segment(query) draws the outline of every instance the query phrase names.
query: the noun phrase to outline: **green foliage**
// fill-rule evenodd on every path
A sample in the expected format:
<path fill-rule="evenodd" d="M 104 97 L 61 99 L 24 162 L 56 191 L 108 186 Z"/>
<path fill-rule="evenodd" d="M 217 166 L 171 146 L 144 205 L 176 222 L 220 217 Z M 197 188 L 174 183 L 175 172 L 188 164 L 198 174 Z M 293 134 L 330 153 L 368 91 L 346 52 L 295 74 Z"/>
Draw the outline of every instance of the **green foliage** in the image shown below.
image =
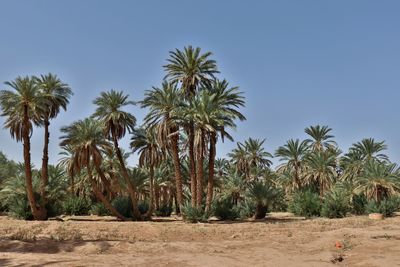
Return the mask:
<path fill-rule="evenodd" d="M 352 203 L 352 213 L 358 215 L 362 215 L 366 213 L 366 206 L 368 202 L 366 196 L 362 194 L 361 195 L 357 195 L 353 196 Z"/>
<path fill-rule="evenodd" d="M 21 198 L 15 198 L 17 197 L 10 199 L 10 200 L 8 204 L 9 214 L 13 217 L 18 219 L 29 220 L 33 219 L 33 218 L 29 204 L 27 197 L 26 196 Z"/>
<path fill-rule="evenodd" d="M 301 191 L 294 194 L 292 199 L 289 204 L 289 210 L 295 214 L 295 215 L 309 217 L 315 216 L 319 216 L 320 215 L 321 207 L 321 202 L 319 197 L 316 193 L 306 190 L 308 191 Z"/>
<path fill-rule="evenodd" d="M 110 215 L 108 210 L 106 208 L 103 203 L 94 203 L 91 207 L 91 208 L 89 213 L 93 215 L 101 216 L 105 216 Z"/>
<path fill-rule="evenodd" d="M 165 204 L 167 205 L 163 205 L 158 208 L 155 212 L 156 216 L 163 217 L 169 217 L 171 215 L 172 211 L 172 206 Z"/>
<path fill-rule="evenodd" d="M 146 201 L 139 201 L 138 203 L 138 207 L 139 211 L 142 215 L 146 213 L 149 209 L 149 203 Z"/>
<path fill-rule="evenodd" d="M 216 200 L 213 204 L 213 213 L 218 219 L 223 220 L 234 220 L 240 217 L 240 215 L 238 207 L 233 204 L 231 199 L 227 198 L 223 198 Z"/>
<path fill-rule="evenodd" d="M 122 215 L 127 218 L 133 217 L 132 216 L 132 205 L 131 200 L 129 197 L 125 196 L 118 196 L 111 203 L 114 208 Z"/>
<path fill-rule="evenodd" d="M 253 201 L 254 205 L 256 206 L 255 217 L 257 219 L 263 219 L 268 211 L 273 209 L 274 204 L 280 195 L 280 191 L 276 188 L 270 183 L 266 181 L 255 181 L 250 184 L 247 196 L 249 201 Z"/>
<path fill-rule="evenodd" d="M 350 203 L 350 197 L 348 193 L 344 190 L 340 188 L 334 188 L 334 189 L 327 194 L 326 194 L 321 210 L 321 214 L 323 217 L 334 218 L 341 218 L 345 217 L 347 213 L 351 210 Z"/>
<path fill-rule="evenodd" d="M 381 202 L 378 202 L 374 200 L 372 200 L 367 204 L 366 209 L 367 213 L 380 213 L 384 215 L 385 217 L 389 217 L 393 216 L 394 212 L 398 211 L 400 208 L 400 198 L 396 197 L 393 197 L 382 200 Z"/>
<path fill-rule="evenodd" d="M 79 197 L 74 196 L 66 199 L 63 203 L 63 209 L 65 214 L 68 215 L 87 215 L 89 211 L 91 204 L 90 206 L 90 201 L 87 200 Z"/>
<path fill-rule="evenodd" d="M 251 201 L 242 201 L 237 205 L 237 209 L 239 213 L 239 217 L 242 219 L 250 218 L 251 217 L 255 214 L 256 210 L 256 206 L 255 202 Z"/>
<path fill-rule="evenodd" d="M 203 208 L 192 207 L 190 203 L 186 203 L 183 207 L 182 209 L 182 213 L 184 221 L 192 223 L 203 222 L 207 222 L 210 215 L 207 211 L 206 213 Z"/>

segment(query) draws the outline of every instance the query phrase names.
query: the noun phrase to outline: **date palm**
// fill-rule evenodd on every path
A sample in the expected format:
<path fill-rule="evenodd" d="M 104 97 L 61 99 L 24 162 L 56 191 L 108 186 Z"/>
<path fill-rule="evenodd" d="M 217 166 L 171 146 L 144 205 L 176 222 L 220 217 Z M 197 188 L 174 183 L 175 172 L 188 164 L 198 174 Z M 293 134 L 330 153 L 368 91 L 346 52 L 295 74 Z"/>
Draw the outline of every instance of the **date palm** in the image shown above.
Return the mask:
<path fill-rule="evenodd" d="M 164 154 L 159 145 L 156 138 L 155 132 L 151 128 L 147 129 L 139 128 L 134 131 L 132 136 L 130 145 L 133 151 L 139 153 L 139 167 L 146 167 L 149 169 L 150 187 L 150 206 L 149 210 L 145 216 L 146 219 L 151 217 L 151 216 L 154 211 L 154 174 L 154 170 L 162 161 L 164 157 Z"/>
<path fill-rule="evenodd" d="M 332 146 L 336 146 L 336 143 L 331 139 L 335 136 L 328 134 L 333 130 L 327 126 L 323 126 L 318 125 L 314 126 L 311 126 L 305 129 L 305 133 L 308 134 L 311 138 L 305 141 L 309 142 L 314 151 L 321 151 L 328 148 Z"/>
<path fill-rule="evenodd" d="M 190 46 L 184 47 L 183 51 L 178 49 L 169 53 L 170 57 L 167 60 L 167 64 L 163 66 L 167 74 L 165 77 L 171 82 L 180 84 L 185 95 L 189 101 L 193 99 L 200 85 L 205 85 L 215 78 L 215 74 L 219 73 L 217 69 L 216 61 L 209 58 L 212 56 L 212 52 L 201 53 L 201 49 L 199 47 L 195 48 Z M 194 127 L 194 123 L 189 121 L 186 125 L 185 129 L 188 135 L 189 151 L 190 175 L 193 187 L 196 180 L 196 166 L 194 146 L 195 131 Z M 192 187 L 192 194 L 197 188 Z M 195 204 L 192 200 L 192 205 Z"/>
<path fill-rule="evenodd" d="M 168 148 L 172 156 L 174 166 L 176 193 L 176 198 L 179 206 L 179 210 L 181 209 L 183 202 L 183 189 L 181 167 L 179 152 L 179 125 L 177 119 L 177 111 L 182 104 L 182 94 L 176 84 L 172 84 L 165 81 L 162 84 L 161 88 L 153 87 L 152 90 L 145 91 L 145 97 L 141 103 L 142 107 L 151 109 L 145 118 L 145 124 L 155 129 L 160 146 Z"/>
<path fill-rule="evenodd" d="M 232 159 L 232 160 L 237 167 L 239 171 L 244 172 L 246 179 L 251 179 L 251 170 L 255 168 L 262 168 L 269 167 L 273 162 L 268 158 L 272 158 L 272 154 L 266 151 L 263 146 L 265 139 L 263 140 L 250 138 L 243 143 L 239 142 L 238 141 L 237 146 L 232 152 L 228 154 Z"/>
<path fill-rule="evenodd" d="M 394 194 L 400 190 L 400 173 L 398 168 L 396 164 L 394 164 L 369 160 L 366 164 L 364 170 L 360 176 L 356 180 L 356 186 L 354 191 L 358 194 L 365 194 L 369 199 L 373 199 L 377 202 L 379 202 L 385 198 L 390 196 Z"/>
<path fill-rule="evenodd" d="M 101 167 L 103 160 L 103 154 L 105 150 L 110 150 L 112 146 L 108 140 L 104 138 L 104 127 L 101 122 L 87 117 L 86 119 L 77 121 L 66 127 L 61 128 L 61 131 L 64 135 L 60 137 L 61 141 L 60 146 L 68 146 L 71 148 L 76 168 L 79 171 L 86 167 L 89 181 L 96 196 L 113 215 L 122 220 L 128 220 L 117 211 L 103 194 L 97 184 L 93 174 L 93 167 L 101 178 L 103 182 L 105 182 L 104 173 Z"/>
<path fill-rule="evenodd" d="M 56 118 L 62 109 L 66 111 L 69 100 L 72 95 L 72 91 L 67 84 L 63 83 L 56 75 L 50 74 L 40 76 L 35 78 L 36 82 L 45 101 L 45 107 L 41 115 L 44 128 L 44 142 L 42 163 L 41 176 L 42 180 L 41 185 L 41 195 L 42 199 L 46 202 L 46 193 L 45 189 L 47 185 L 48 181 L 48 163 L 49 159 L 48 152 L 48 148 L 50 136 L 49 129 L 50 124 L 50 120 Z"/>
<path fill-rule="evenodd" d="M 320 193 L 320 197 L 323 197 L 325 192 L 327 191 L 334 182 L 337 176 L 337 173 L 335 168 L 336 164 L 336 155 L 331 153 L 328 151 L 316 151 L 318 152 L 308 153 L 305 159 L 306 163 L 305 182 L 309 184 L 316 183 L 318 186 Z"/>
<path fill-rule="evenodd" d="M 372 138 L 367 138 L 369 139 L 364 139 L 357 143 L 353 144 L 349 151 L 351 151 L 359 153 L 362 159 L 362 160 L 366 161 L 373 160 L 384 161 L 388 161 L 388 157 L 386 154 L 380 153 L 383 151 L 387 149 L 387 147 L 384 142 L 385 141 L 377 142 Z"/>
<path fill-rule="evenodd" d="M 301 173 L 304 168 L 303 164 L 304 158 L 309 149 L 308 141 L 304 141 L 300 142 L 297 138 L 297 140 L 289 139 L 286 144 L 278 148 L 275 153 L 275 156 L 280 157 L 280 161 L 286 161 L 282 165 L 278 167 L 278 172 L 283 173 L 293 173 L 294 180 L 294 184 L 296 188 L 301 188 L 302 184 L 301 177 Z"/>
<path fill-rule="evenodd" d="M 12 137 L 14 139 L 18 142 L 23 142 L 23 148 L 25 171 L 25 180 L 28 200 L 31 208 L 32 214 L 35 220 L 45 220 L 47 217 L 47 212 L 44 206 L 37 202 L 35 198 L 32 183 L 32 166 L 31 168 L 30 140 L 33 130 L 33 125 L 39 125 L 41 120 L 41 115 L 45 110 L 46 107 L 45 102 L 34 79 L 28 76 L 26 77 L 18 77 L 13 81 L 4 83 L 9 86 L 12 90 L 4 90 L 0 91 L 0 103 L 2 114 L 6 119 L 4 127 L 9 129 Z"/>
<path fill-rule="evenodd" d="M 104 137 L 112 141 L 114 145 L 114 149 L 120 165 L 122 174 L 125 180 L 132 203 L 133 213 L 135 218 L 140 218 L 140 213 L 138 209 L 136 191 L 135 185 L 130 182 L 129 176 L 124 159 L 121 152 L 118 141 L 124 137 L 127 131 L 132 132 L 136 123 L 136 118 L 128 112 L 123 109 L 135 103 L 127 99 L 130 97 L 121 91 L 112 90 L 107 92 L 101 92 L 100 97 L 98 97 L 92 102 L 97 106 L 93 116 L 103 124 L 104 128 Z"/>

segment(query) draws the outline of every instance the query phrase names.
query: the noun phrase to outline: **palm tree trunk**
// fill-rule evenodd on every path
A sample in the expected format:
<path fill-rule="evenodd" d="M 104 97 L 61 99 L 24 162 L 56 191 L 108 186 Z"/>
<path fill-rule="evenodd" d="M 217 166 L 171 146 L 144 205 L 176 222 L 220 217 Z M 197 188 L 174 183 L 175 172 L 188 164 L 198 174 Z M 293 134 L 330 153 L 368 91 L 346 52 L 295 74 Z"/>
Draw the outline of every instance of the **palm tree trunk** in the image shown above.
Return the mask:
<path fill-rule="evenodd" d="M 31 157 L 30 152 L 30 135 L 28 114 L 28 110 L 27 106 L 24 107 L 23 130 L 23 144 L 24 152 L 25 174 L 25 178 L 27 194 L 28 199 L 31 209 L 34 220 L 47 220 L 47 213 L 46 208 L 38 207 L 35 199 L 32 181 Z"/>
<path fill-rule="evenodd" d="M 122 172 L 122 176 L 123 176 L 128 188 L 128 191 L 131 199 L 132 207 L 132 211 L 134 216 L 137 220 L 141 220 L 141 216 L 140 212 L 138 208 L 136 189 L 134 184 L 130 180 L 128 172 L 126 168 L 125 163 L 120 150 L 117 138 L 113 134 L 113 140 L 118 160 L 120 164 Z"/>
<path fill-rule="evenodd" d="M 156 183 L 155 185 L 153 181 L 154 195 L 154 203 L 156 211 L 158 208 L 159 210 L 160 204 L 160 188 Z"/>
<path fill-rule="evenodd" d="M 90 166 L 91 165 L 87 166 L 89 178 L 92 188 L 97 199 L 103 203 L 107 210 L 109 210 L 111 214 L 118 218 L 119 219 L 125 221 L 129 220 L 126 218 L 117 211 L 106 198 L 98 187 L 95 180 L 93 179 L 92 170 Z M 100 167 L 95 165 L 96 169 Z"/>
<path fill-rule="evenodd" d="M 48 163 L 49 159 L 48 154 L 48 148 L 50 135 L 49 131 L 49 127 L 50 123 L 47 117 L 44 121 L 44 141 L 43 156 L 42 160 L 41 179 L 41 189 L 40 187 L 41 193 L 41 197 L 44 204 L 48 203 L 47 202 L 46 189 L 46 187 L 48 183 Z"/>
<path fill-rule="evenodd" d="M 194 127 L 192 124 L 189 128 L 189 166 L 190 170 L 191 188 L 191 203 L 192 207 L 196 207 L 196 203 L 197 203 L 196 199 L 197 193 L 196 189 L 197 187 L 196 182 L 197 184 L 196 173 L 196 165 L 195 161 L 194 144 Z"/>
<path fill-rule="evenodd" d="M 206 211 L 210 211 L 213 197 L 214 174 L 214 170 L 216 151 L 216 135 L 215 133 L 211 133 L 210 137 L 209 158 L 209 164 L 208 177 L 207 190 L 206 207 Z"/>
<path fill-rule="evenodd" d="M 203 181 L 204 171 L 203 167 L 204 159 L 204 134 L 202 130 L 201 129 L 200 138 L 200 142 L 199 147 L 197 153 L 197 170 L 196 177 L 197 181 L 196 186 L 196 204 L 197 208 L 201 208 L 202 203 L 203 187 Z"/>
<path fill-rule="evenodd" d="M 149 179 L 150 177 L 150 198 L 149 209 L 144 217 L 149 220 L 154 212 L 155 207 L 154 206 L 155 193 L 154 180 L 154 167 L 152 166 L 150 166 Z"/>
<path fill-rule="evenodd" d="M 180 166 L 179 150 L 179 146 L 178 142 L 179 140 L 179 136 L 177 132 L 179 130 L 175 128 L 173 128 L 172 133 L 173 131 L 173 134 L 171 138 L 171 148 L 174 165 L 175 174 L 176 192 L 176 196 L 177 202 L 179 206 L 179 210 L 181 209 L 183 202 L 183 191 L 182 178 Z"/>
<path fill-rule="evenodd" d="M 102 182 L 104 186 L 105 192 L 109 194 L 112 190 L 110 181 L 108 180 L 104 174 L 103 170 L 102 170 L 100 165 L 95 164 L 95 168 L 98 175 L 99 175 Z"/>

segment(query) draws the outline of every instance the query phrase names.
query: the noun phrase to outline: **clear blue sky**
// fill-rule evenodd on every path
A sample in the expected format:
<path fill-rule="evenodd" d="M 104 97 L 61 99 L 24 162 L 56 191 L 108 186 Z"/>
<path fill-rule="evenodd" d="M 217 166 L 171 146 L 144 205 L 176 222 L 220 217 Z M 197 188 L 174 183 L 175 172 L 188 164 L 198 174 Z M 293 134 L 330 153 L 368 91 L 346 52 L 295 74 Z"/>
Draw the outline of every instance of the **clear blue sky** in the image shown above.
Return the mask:
<path fill-rule="evenodd" d="M 266 149 L 271 152 L 290 138 L 304 138 L 304 127 L 315 124 L 330 125 L 341 149 L 346 149 L 353 143 L 365 137 L 373 137 L 387 142 L 392 161 L 400 162 L 399 108 L 400 90 L 400 1 L 339 0 L 335 1 L 137 1 L 70 1 L 38 0 L 34 1 L 2 0 L 0 4 L 0 82 L 11 80 L 18 75 L 35 75 L 50 72 L 57 74 L 70 85 L 75 93 L 68 110 L 52 122 L 50 151 L 52 164 L 58 159 L 59 127 L 89 115 L 95 110 L 91 102 L 101 91 L 113 88 L 125 90 L 135 100 L 142 99 L 144 90 L 160 84 L 164 74 L 162 68 L 169 50 L 191 44 L 213 52 L 220 68 L 221 76 L 242 89 L 247 99 L 247 106 L 243 111 L 249 120 L 239 124 L 234 136 L 237 142 L 249 137 L 266 138 Z M 22 161 L 22 146 L 11 139 L 7 130 L 0 130 L 0 149 L 15 160 Z M 32 146 L 33 162 L 38 166 L 41 159 L 43 132 L 35 129 Z M 236 145 L 228 142 L 219 146 L 219 155 L 223 155 Z M 135 107 L 130 110 L 141 121 L 145 111 Z M 123 145 L 127 149 L 128 139 Z"/>

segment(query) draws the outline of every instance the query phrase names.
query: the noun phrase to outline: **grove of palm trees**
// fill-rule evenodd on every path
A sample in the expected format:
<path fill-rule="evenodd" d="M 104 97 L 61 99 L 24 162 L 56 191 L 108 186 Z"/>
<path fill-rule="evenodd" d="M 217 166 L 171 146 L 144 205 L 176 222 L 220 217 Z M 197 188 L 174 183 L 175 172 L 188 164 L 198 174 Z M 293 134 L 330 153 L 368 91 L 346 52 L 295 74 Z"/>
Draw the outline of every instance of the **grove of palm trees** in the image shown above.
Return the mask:
<path fill-rule="evenodd" d="M 59 129 L 52 127 L 52 120 L 60 120 L 64 112 L 74 112 L 67 108 L 74 90 L 56 75 L 51 73 L 38 76 L 19 76 L 4 83 L 4 88 L 0 93 L 1 116 L 5 119 L 4 128 L 10 131 L 10 139 L 2 142 L 15 141 L 15 147 L 23 156 L 23 161 L 18 163 L 10 160 L 2 152 L 0 160 L 0 190 L 1 208 L 6 220 L 50 221 L 35 225 L 46 226 L 50 223 L 66 224 L 66 220 L 89 220 L 86 224 L 90 229 L 90 221 L 110 221 L 109 225 L 125 228 L 128 221 L 138 239 L 142 235 L 137 225 L 157 227 L 163 226 L 163 221 L 178 223 L 175 227 L 186 229 L 180 234 L 188 234 L 188 227 L 218 227 L 223 239 L 246 233 L 247 229 L 237 228 L 230 237 L 230 227 L 241 227 L 239 223 L 247 223 L 252 231 L 264 229 L 270 223 L 301 227 L 298 223 L 320 226 L 321 220 L 332 227 L 337 224 L 348 227 L 358 219 L 366 226 L 377 226 L 380 222 L 368 220 L 368 214 L 379 213 L 390 220 L 400 208 L 400 168 L 385 155 L 387 147 L 384 141 L 368 137 L 356 141 L 346 152 L 335 141 L 334 130 L 326 125 L 312 125 L 305 128 L 306 139 L 301 140 L 294 136 L 274 151 L 267 151 L 265 145 L 268 135 L 263 139 L 248 137 L 224 157 L 217 150 L 222 143 L 235 141 L 232 134 L 238 122 L 246 120 L 241 110 L 246 106 L 246 93 L 223 78 L 213 54 L 198 47 L 187 46 L 171 50 L 163 67 L 165 79 L 144 92 L 142 99 L 132 99 L 128 91 L 113 89 L 101 92 L 95 99 L 87 99 L 92 105 L 93 114 L 85 118 L 76 114 L 76 121 Z M 33 166 L 31 156 L 31 136 L 39 128 L 44 128 L 42 162 L 41 166 Z M 13 240 L 36 240 L 41 232 L 23 233 L 0 226 L 0 236 Z M 49 142 L 59 142 L 59 159 L 56 165 L 49 165 Z M 61 238 L 59 234 L 54 240 L 86 240 L 67 227 Z M 143 108 L 146 113 L 143 121 L 136 120 L 135 111 Z M 137 155 L 138 160 L 135 166 L 128 164 L 128 158 L 133 154 Z M 350 250 L 350 241 L 341 241 L 341 250 Z M 350 225 L 335 222 L 334 218 L 346 218 Z M 54 140 L 51 133 L 61 131 L 60 140 Z M 149 230 L 151 238 L 162 241 L 161 237 Z M 182 240 L 168 233 L 165 240 Z M 123 139 L 130 139 L 129 146 L 120 145 Z M 205 238 L 213 239 L 212 234 L 205 229 Z M 119 235 L 117 229 L 112 239 Z M 211 265 L 206 261 L 199 265 Z M 49 238 L 54 239 L 55 232 Z"/>

